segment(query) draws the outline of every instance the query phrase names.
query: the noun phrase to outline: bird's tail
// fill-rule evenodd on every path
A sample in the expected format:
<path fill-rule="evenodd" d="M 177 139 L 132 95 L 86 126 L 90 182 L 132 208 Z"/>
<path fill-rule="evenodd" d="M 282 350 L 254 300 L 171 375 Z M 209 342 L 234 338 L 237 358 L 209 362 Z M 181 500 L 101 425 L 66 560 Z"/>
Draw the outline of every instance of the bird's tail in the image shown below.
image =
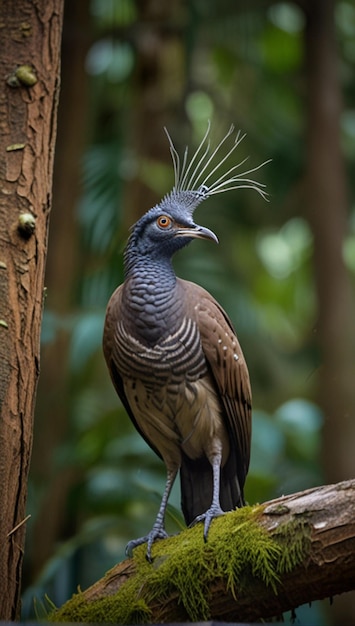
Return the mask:
<path fill-rule="evenodd" d="M 206 457 L 195 460 L 193 460 L 183 454 L 180 471 L 181 493 L 181 505 L 186 524 L 190 525 L 198 515 L 205 513 L 212 503 L 213 489 L 213 478 L 212 467 Z M 220 479 L 220 502 L 221 508 L 225 511 L 229 511 L 244 505 L 244 500 L 243 491 L 239 484 L 238 478 L 236 472 L 231 470 L 233 463 L 227 462 L 221 470 Z"/>

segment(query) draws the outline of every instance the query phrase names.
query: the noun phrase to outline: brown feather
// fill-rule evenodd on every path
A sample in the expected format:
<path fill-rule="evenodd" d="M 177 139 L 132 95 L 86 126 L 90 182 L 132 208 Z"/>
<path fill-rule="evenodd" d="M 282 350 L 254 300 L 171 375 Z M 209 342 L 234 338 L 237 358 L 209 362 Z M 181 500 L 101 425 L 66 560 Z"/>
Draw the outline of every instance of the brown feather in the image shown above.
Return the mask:
<path fill-rule="evenodd" d="M 235 455 L 239 485 L 242 492 L 248 470 L 250 457 L 251 425 L 251 407 L 252 397 L 248 370 L 241 348 L 231 321 L 217 301 L 203 288 L 191 282 L 178 279 L 185 291 L 190 313 L 196 317 L 201 339 L 202 347 L 210 369 L 210 373 L 223 406 L 223 418 L 230 438 L 231 454 Z"/>

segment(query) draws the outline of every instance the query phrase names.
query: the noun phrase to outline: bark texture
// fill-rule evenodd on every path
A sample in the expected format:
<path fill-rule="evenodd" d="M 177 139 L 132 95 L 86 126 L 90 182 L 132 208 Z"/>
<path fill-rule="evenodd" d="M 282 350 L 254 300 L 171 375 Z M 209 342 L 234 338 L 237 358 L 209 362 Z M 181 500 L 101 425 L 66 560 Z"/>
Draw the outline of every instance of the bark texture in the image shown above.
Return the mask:
<path fill-rule="evenodd" d="M 308 549 L 302 561 L 283 575 L 275 591 L 256 578 L 250 577 L 248 583 L 232 594 L 228 579 L 217 577 L 205 592 L 205 596 L 209 599 L 210 619 L 229 622 L 251 622 L 262 619 L 268 620 L 302 604 L 329 597 L 355 588 L 355 480 L 320 487 L 280 498 L 265 504 L 258 523 L 272 536 L 277 537 L 281 527 L 287 525 L 290 533 L 289 537 L 292 547 L 292 538 L 307 533 Z M 136 563 L 132 560 L 126 560 L 115 567 L 102 579 L 80 595 L 83 603 L 90 604 L 116 594 L 119 589 L 137 573 Z M 172 590 L 170 594 L 165 593 L 153 600 L 149 607 L 153 623 L 189 622 L 183 601 L 176 591 Z M 54 615 L 54 621 L 75 621 L 78 617 L 76 596 Z M 180 535 L 180 542 L 183 547 L 187 531 Z M 144 598 L 144 585 L 140 585 L 139 594 Z M 152 563 L 152 571 L 159 569 L 159 563 Z M 202 550 L 209 550 L 208 543 L 202 544 Z M 219 519 L 218 524 L 222 524 L 228 519 Z M 158 561 L 163 563 L 164 559 L 161 555 Z M 123 601 L 130 602 L 126 594 Z M 97 621 L 97 615 L 93 614 L 93 621 Z M 90 608 L 85 615 L 90 616 Z"/>
<path fill-rule="evenodd" d="M 64 17 L 61 62 L 61 85 L 58 115 L 58 135 L 56 143 L 53 180 L 53 203 L 45 281 L 47 291 L 46 310 L 67 319 L 77 307 L 78 272 L 82 265 L 81 248 L 77 225 L 76 207 L 80 191 L 81 176 L 81 161 L 87 129 L 88 76 L 85 72 L 85 59 L 90 42 L 89 2 L 66 2 Z M 54 546 L 69 534 L 75 534 L 75 521 L 67 506 L 68 493 L 74 482 L 78 480 L 77 471 L 71 466 L 58 468 L 53 461 L 56 449 L 68 435 L 70 410 L 70 372 L 68 366 L 70 335 L 67 328 L 56 327 L 56 334 L 52 341 L 42 344 L 41 373 L 38 389 L 31 470 L 31 477 L 42 496 L 37 502 L 36 519 L 31 527 L 32 535 L 26 554 L 28 582 L 35 580 L 53 552 Z M 52 513 L 48 519 L 48 510 Z"/>
<path fill-rule="evenodd" d="M 1 178 L 0 201 L 0 500 L 1 504 L 0 527 L 0 620 L 15 620 L 19 617 L 21 575 L 25 529 L 25 513 L 28 473 L 31 450 L 34 407 L 39 368 L 39 352 L 44 278 L 56 125 L 56 115 L 59 78 L 59 63 L 63 0 L 38 0 L 34 2 L 23 0 L 4 0 L 0 5 L 0 173 Z"/>

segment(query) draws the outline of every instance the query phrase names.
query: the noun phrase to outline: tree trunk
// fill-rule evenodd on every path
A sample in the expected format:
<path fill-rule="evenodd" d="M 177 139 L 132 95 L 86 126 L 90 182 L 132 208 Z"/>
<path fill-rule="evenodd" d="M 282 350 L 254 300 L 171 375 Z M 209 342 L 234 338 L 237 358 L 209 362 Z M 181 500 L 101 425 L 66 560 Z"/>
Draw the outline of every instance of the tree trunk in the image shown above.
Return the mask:
<path fill-rule="evenodd" d="M 300 605 L 347 591 L 355 587 L 355 480 L 329 486 L 325 486 L 286 496 L 257 507 L 245 516 L 245 509 L 227 514 L 213 523 L 207 543 L 203 542 L 201 524 L 153 547 L 153 564 L 144 564 L 143 556 L 120 563 L 86 591 L 75 596 L 52 616 L 53 621 L 76 621 L 96 623 L 104 621 L 125 623 L 121 616 L 128 615 L 128 623 L 141 622 L 163 623 L 212 620 L 240 623 L 268 620 Z M 228 564 L 233 558 L 233 546 L 241 530 L 248 541 L 248 529 L 256 522 L 280 547 L 285 563 L 283 574 L 274 566 L 280 577 L 274 584 L 267 584 L 262 572 L 264 564 L 253 571 L 251 555 L 257 543 L 250 543 L 250 551 L 236 573 L 228 569 Z M 208 570 L 209 574 L 200 590 L 201 594 L 192 591 L 189 605 L 188 587 L 183 593 L 184 580 L 190 580 L 193 588 L 196 579 Z M 137 612 L 126 614 L 126 608 L 135 606 Z M 205 598 L 208 607 L 202 610 L 201 597 Z M 135 577 L 140 577 L 138 585 L 131 585 Z"/>
<path fill-rule="evenodd" d="M 63 0 L 37 0 L 36 4 L 24 0 L 4 0 L 0 5 L 1 38 L 0 49 L 1 84 L 0 89 L 0 167 L 2 180 L 0 210 L 0 497 L 1 506 L 0 527 L 0 620 L 15 620 L 19 617 L 21 576 L 26 520 L 25 513 L 28 473 L 31 450 L 34 407 L 39 370 L 39 352 L 45 264 L 50 205 L 59 77 L 60 46 Z"/>
<path fill-rule="evenodd" d="M 338 75 L 339 60 L 336 49 L 334 17 L 335 0 L 314 0 L 304 4 L 306 17 L 305 40 L 305 58 L 307 81 L 308 106 L 307 179 L 307 214 L 314 237 L 314 263 L 318 308 L 318 319 L 315 334 L 320 359 L 318 400 L 324 415 L 322 454 L 326 482 L 333 482 L 353 477 L 355 473 L 354 441 L 355 437 L 355 368 L 354 364 L 355 342 L 355 312 L 350 277 L 343 260 L 343 243 L 347 233 L 348 205 L 345 165 L 340 145 L 340 117 L 342 109 L 342 100 Z M 355 621 L 354 595 L 338 604 L 339 610 L 335 615 L 335 623 L 349 624 Z"/>
<path fill-rule="evenodd" d="M 340 148 L 340 118 L 342 106 L 337 70 L 338 59 L 336 53 L 334 33 L 334 0 L 318 0 L 310 3 L 307 11 L 306 42 L 306 60 L 308 75 L 309 106 L 308 110 L 307 211 L 314 238 L 314 256 L 315 276 L 318 299 L 318 323 L 316 329 L 321 362 L 319 400 L 325 416 L 324 439 L 324 464 L 327 478 L 336 481 L 355 476 L 355 456 L 353 452 L 353 444 L 355 437 L 355 421 L 354 352 L 354 312 L 350 277 L 343 260 L 343 244 L 348 228 L 348 203 L 344 160 Z"/>
<path fill-rule="evenodd" d="M 46 310 L 51 311 L 65 319 L 75 311 L 77 303 L 77 275 L 80 264 L 80 244 L 77 229 L 75 208 L 80 194 L 81 166 L 87 122 L 88 78 L 85 72 L 85 59 L 90 42 L 89 6 L 87 2 L 69 2 L 65 5 L 61 62 L 61 89 L 58 113 L 58 135 L 56 146 L 53 181 L 53 204 L 45 282 L 47 291 Z M 42 346 L 42 373 L 39 381 L 31 472 L 32 479 L 43 496 L 37 503 L 36 519 L 33 526 L 30 558 L 26 555 L 29 582 L 35 580 L 45 563 L 52 554 L 56 544 L 70 533 L 75 533 L 74 520 L 68 520 L 68 510 L 66 504 L 69 490 L 77 478 L 77 470 L 70 467 L 57 469 L 52 465 L 56 447 L 64 440 L 69 430 L 70 410 L 70 373 L 67 366 L 69 355 L 69 330 L 56 327 L 55 339 Z M 52 514 L 48 520 L 48 509 Z"/>

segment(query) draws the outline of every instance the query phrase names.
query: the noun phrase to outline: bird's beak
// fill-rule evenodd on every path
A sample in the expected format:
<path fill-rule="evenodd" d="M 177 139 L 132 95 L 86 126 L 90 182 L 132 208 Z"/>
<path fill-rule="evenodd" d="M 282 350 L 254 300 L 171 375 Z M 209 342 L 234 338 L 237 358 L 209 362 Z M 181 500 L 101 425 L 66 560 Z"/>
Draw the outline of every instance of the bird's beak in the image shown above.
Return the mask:
<path fill-rule="evenodd" d="M 193 227 L 180 227 L 175 233 L 175 237 L 187 237 L 205 239 L 211 240 L 218 244 L 219 242 L 218 238 L 213 231 L 205 227 L 199 226 L 198 225 Z"/>

